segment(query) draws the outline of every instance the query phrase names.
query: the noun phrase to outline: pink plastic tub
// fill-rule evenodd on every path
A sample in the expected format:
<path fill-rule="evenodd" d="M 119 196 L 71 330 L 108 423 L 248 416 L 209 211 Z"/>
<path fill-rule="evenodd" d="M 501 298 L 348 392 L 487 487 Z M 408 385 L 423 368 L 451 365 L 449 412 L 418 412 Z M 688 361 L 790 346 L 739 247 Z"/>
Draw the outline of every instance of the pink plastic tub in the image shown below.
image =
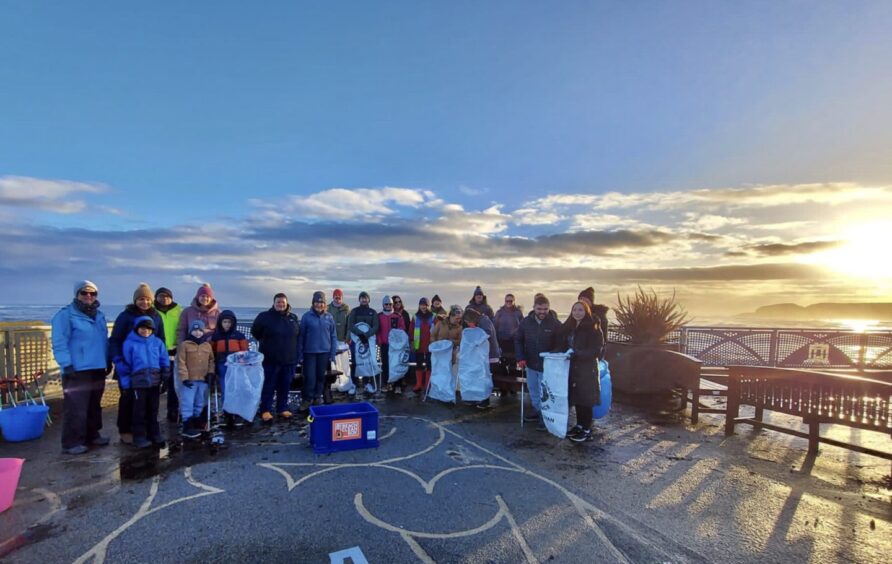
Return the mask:
<path fill-rule="evenodd" d="M 0 458 L 0 513 L 12 506 L 18 485 L 24 459 L 18 458 Z"/>

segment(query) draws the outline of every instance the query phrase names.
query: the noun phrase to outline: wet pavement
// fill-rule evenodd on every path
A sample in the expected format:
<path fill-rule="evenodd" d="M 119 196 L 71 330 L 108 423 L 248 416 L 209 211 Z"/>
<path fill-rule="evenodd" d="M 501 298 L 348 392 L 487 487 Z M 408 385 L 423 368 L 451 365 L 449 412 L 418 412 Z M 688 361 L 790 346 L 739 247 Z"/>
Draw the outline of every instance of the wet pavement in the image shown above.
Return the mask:
<path fill-rule="evenodd" d="M 0 515 L 0 560 L 15 562 L 271 561 L 329 562 L 333 553 L 361 555 L 369 562 L 620 562 L 887 561 L 892 545 L 892 492 L 889 488 L 889 461 L 823 445 L 818 458 L 807 458 L 805 440 L 775 433 L 744 430 L 725 440 L 721 417 L 705 415 L 695 427 L 676 414 L 619 404 L 598 425 L 595 442 L 576 445 L 520 424 L 517 396 L 494 399 L 492 411 L 391 398 L 374 403 L 380 411 L 380 448 L 315 456 L 307 444 L 305 423 L 296 421 L 228 432 L 226 449 L 212 449 L 205 443 L 170 441 L 167 448 L 143 452 L 118 444 L 113 409 L 105 410 L 106 431 L 114 443 L 77 458 L 59 453 L 60 424 L 50 427 L 42 440 L 26 443 L 0 443 L 0 457 L 19 456 L 27 459 L 14 507 Z M 839 428 L 840 436 L 890 450 L 889 437 Z"/>

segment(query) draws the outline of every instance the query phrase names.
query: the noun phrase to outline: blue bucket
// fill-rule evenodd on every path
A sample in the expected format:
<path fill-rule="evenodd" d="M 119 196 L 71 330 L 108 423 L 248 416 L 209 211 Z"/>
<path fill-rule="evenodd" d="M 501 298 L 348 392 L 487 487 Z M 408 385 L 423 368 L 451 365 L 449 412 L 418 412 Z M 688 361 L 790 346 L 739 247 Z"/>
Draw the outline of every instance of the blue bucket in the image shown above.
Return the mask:
<path fill-rule="evenodd" d="M 45 424 L 49 410 L 49 406 L 37 405 L 27 405 L 3 409 L 0 413 L 0 427 L 6 440 L 12 442 L 18 442 L 36 439 L 41 437 L 44 431 Z"/>
<path fill-rule="evenodd" d="M 600 405 L 593 406 L 593 419 L 600 419 L 606 416 L 610 409 L 612 402 L 612 383 L 608 363 L 603 360 L 599 361 L 600 385 Z"/>

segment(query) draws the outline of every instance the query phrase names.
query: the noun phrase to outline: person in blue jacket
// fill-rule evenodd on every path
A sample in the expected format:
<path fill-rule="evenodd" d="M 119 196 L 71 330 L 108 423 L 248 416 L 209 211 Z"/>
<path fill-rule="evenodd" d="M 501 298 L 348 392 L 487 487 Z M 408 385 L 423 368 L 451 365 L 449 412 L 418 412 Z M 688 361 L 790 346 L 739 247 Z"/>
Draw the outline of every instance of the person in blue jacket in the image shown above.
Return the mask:
<path fill-rule="evenodd" d="M 54 357 L 61 369 L 63 393 L 63 417 L 62 448 L 64 453 L 75 455 L 86 453 L 89 445 L 102 446 L 109 444 L 109 439 L 101 435 L 102 421 L 101 399 L 104 392 L 105 378 L 110 371 L 107 336 L 108 332 L 106 318 L 99 308 L 98 287 L 88 279 L 74 284 L 74 298 L 72 302 L 58 311 L 51 320 L 51 339 Z"/>
<path fill-rule="evenodd" d="M 326 383 L 326 373 L 336 358 L 338 342 L 334 317 L 326 311 L 326 297 L 324 292 L 317 291 L 313 294 L 311 310 L 302 315 L 299 332 L 299 350 L 298 361 L 303 367 L 304 384 L 303 389 L 303 399 L 300 406 L 300 412 L 308 411 L 311 402 L 317 404 L 332 402 L 330 388 Z"/>
<path fill-rule="evenodd" d="M 143 449 L 155 445 L 161 447 L 164 443 L 158 420 L 158 413 L 161 381 L 169 377 L 170 369 L 170 359 L 164 342 L 154 335 L 154 323 L 150 316 L 141 316 L 135 320 L 135 328 L 124 341 L 122 358 L 115 367 L 120 387 L 133 391 L 132 418 L 133 446 Z"/>
<path fill-rule="evenodd" d="M 273 419 L 272 410 L 273 396 L 276 396 L 276 409 L 279 416 L 288 421 L 293 415 L 288 409 L 288 396 L 298 361 L 300 320 L 292 311 L 287 296 L 283 293 L 279 293 L 274 296 L 273 307 L 259 314 L 254 320 L 251 330 L 252 336 L 259 342 L 259 350 L 264 356 L 263 364 L 264 378 L 260 404 L 261 420 L 265 423 L 271 423 Z"/>

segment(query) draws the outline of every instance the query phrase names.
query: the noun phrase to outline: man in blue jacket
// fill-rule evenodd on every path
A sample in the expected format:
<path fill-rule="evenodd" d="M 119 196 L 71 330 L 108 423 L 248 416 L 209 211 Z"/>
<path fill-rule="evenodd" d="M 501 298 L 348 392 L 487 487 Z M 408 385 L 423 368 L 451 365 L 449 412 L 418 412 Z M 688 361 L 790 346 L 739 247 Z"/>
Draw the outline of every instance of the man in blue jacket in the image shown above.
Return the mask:
<path fill-rule="evenodd" d="M 53 352 L 62 374 L 63 398 L 63 420 L 62 447 L 64 453 L 76 455 L 88 452 L 88 445 L 103 446 L 109 444 L 109 439 L 99 434 L 102 424 L 101 398 L 104 392 L 106 374 L 110 373 L 106 318 L 99 308 L 97 285 L 87 279 L 74 284 L 74 300 L 55 314 L 51 322 L 52 330 L 51 336 Z"/>
<path fill-rule="evenodd" d="M 545 352 L 551 352 L 554 348 L 561 325 L 555 316 L 550 313 L 550 303 L 547 297 L 538 293 L 534 299 L 534 309 L 523 319 L 514 336 L 514 344 L 518 367 L 526 370 L 526 377 L 533 410 L 524 415 L 525 420 L 532 421 L 539 420 L 539 425 L 536 429 L 545 430 L 545 426 L 540 417 L 541 403 L 541 386 L 543 367 L 543 360 L 539 354 Z"/>

